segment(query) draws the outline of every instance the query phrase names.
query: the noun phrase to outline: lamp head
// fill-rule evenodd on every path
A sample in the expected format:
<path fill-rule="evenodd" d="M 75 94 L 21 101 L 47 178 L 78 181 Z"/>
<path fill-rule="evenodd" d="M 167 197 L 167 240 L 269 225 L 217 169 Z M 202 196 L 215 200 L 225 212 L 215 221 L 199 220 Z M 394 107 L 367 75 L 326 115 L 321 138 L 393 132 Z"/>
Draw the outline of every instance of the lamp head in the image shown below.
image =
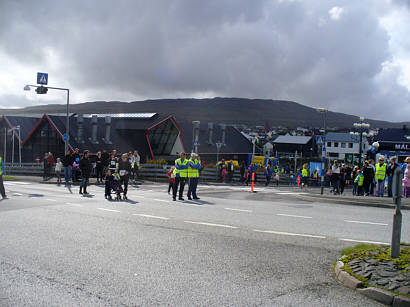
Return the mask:
<path fill-rule="evenodd" d="M 27 85 L 24 87 L 24 91 L 30 91 L 30 87 L 31 86 Z"/>

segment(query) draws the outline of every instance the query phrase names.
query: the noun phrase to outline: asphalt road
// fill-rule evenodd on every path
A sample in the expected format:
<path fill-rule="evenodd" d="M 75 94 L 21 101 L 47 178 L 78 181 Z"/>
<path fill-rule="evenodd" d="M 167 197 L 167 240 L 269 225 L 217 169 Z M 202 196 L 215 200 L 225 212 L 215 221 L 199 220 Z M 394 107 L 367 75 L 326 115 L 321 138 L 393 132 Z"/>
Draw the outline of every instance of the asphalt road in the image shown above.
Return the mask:
<path fill-rule="evenodd" d="M 6 182 L 6 189 L 10 198 L 0 202 L 0 305 L 27 306 L 106 306 L 162 305 L 181 306 L 203 305 L 210 306 L 255 306 L 381 306 L 375 302 L 337 283 L 331 270 L 331 264 L 338 258 L 340 249 L 362 241 L 389 243 L 393 210 L 303 201 L 296 198 L 296 192 L 271 188 L 258 188 L 258 193 L 250 193 L 248 188 L 240 187 L 208 186 L 200 187 L 200 201 L 172 202 L 164 184 L 149 184 L 130 188 L 129 201 L 111 202 L 105 200 L 103 186 L 92 186 L 89 190 L 95 195 L 88 197 L 78 196 L 78 186 L 70 190 L 63 186 L 25 182 Z M 409 213 L 403 210 L 402 241 L 410 242 Z"/>

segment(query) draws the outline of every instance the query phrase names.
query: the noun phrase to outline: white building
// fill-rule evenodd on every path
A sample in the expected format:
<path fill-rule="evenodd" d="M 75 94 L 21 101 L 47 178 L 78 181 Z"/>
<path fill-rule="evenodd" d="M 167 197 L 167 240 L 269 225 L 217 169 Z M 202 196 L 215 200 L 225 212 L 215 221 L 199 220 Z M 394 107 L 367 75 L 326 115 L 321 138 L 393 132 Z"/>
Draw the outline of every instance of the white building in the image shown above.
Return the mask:
<path fill-rule="evenodd" d="M 326 134 L 326 140 L 325 144 L 326 150 L 326 154 L 327 158 L 334 160 L 345 160 L 345 154 L 359 154 L 360 144 L 360 136 L 352 136 L 348 133 L 336 133 L 332 132 Z M 362 153 L 366 153 L 370 146 L 368 142 L 366 137 L 363 137 L 362 144 L 363 148 L 362 149 Z"/>

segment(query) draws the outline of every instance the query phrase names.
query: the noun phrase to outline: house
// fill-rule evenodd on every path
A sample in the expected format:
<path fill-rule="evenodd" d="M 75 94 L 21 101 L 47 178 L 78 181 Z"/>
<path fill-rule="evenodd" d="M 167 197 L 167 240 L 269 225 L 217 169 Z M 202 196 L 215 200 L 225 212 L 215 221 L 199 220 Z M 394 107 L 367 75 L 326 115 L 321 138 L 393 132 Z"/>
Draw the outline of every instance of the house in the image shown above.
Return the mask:
<path fill-rule="evenodd" d="M 409 130 L 405 124 L 402 128 L 397 128 L 379 129 L 378 134 L 374 137 L 374 141 L 379 143 L 379 153 L 389 158 L 389 157 L 394 156 L 398 157 L 398 162 L 403 162 L 404 158 L 410 155 L 410 128 Z"/>
<path fill-rule="evenodd" d="M 359 154 L 360 146 L 360 136 L 353 136 L 348 133 L 329 132 L 326 135 L 325 141 L 326 155 L 328 159 L 335 160 L 344 160 L 346 154 Z M 369 146 L 367 138 L 363 136 L 362 143 L 362 153 L 364 153 L 368 150 Z"/>
<path fill-rule="evenodd" d="M 273 151 L 277 152 L 281 154 L 295 154 L 295 151 L 303 156 L 308 157 L 312 157 L 317 155 L 317 146 L 315 146 L 314 139 L 310 136 L 293 136 L 286 134 L 288 135 L 278 136 L 272 143 L 273 147 Z"/>

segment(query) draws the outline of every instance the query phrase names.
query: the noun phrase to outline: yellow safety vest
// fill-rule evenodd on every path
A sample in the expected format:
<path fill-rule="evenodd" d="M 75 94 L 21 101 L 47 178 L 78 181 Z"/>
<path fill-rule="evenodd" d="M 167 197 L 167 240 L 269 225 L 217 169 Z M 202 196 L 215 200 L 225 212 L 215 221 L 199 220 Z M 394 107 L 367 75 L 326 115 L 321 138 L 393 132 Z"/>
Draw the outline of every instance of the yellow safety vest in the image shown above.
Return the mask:
<path fill-rule="evenodd" d="M 379 162 L 376 166 L 376 173 L 375 175 L 376 179 L 380 180 L 384 180 L 386 176 L 386 167 L 387 167 L 385 163 L 381 166 L 380 166 Z"/>
<path fill-rule="evenodd" d="M 308 177 L 308 170 L 306 169 L 302 169 L 302 177 Z"/>
<path fill-rule="evenodd" d="M 364 176 L 362 175 L 358 175 L 355 180 L 355 181 L 358 185 L 359 186 L 363 186 L 364 182 Z"/>
<path fill-rule="evenodd" d="M 2 162 L 2 157 L 0 157 L 0 176 L 3 175 L 3 170 L 1 166 Z"/>
<path fill-rule="evenodd" d="M 313 173 L 313 178 L 316 178 L 314 179 L 318 178 L 318 173 Z"/>
<path fill-rule="evenodd" d="M 184 160 L 182 163 L 181 158 L 179 158 L 175 160 L 175 168 L 174 172 L 175 176 L 179 175 L 179 177 L 183 178 L 187 178 L 188 176 L 188 168 L 182 169 L 180 169 L 181 164 L 182 165 L 186 166 L 188 163 L 188 159 L 184 159 Z"/>
<path fill-rule="evenodd" d="M 189 166 L 188 171 L 188 177 L 193 178 L 198 178 L 199 176 L 199 170 L 191 167 L 192 166 Z M 200 163 L 201 162 L 196 159 L 194 160 L 190 159 L 189 162 L 190 162 L 196 166 L 198 166 Z"/>

